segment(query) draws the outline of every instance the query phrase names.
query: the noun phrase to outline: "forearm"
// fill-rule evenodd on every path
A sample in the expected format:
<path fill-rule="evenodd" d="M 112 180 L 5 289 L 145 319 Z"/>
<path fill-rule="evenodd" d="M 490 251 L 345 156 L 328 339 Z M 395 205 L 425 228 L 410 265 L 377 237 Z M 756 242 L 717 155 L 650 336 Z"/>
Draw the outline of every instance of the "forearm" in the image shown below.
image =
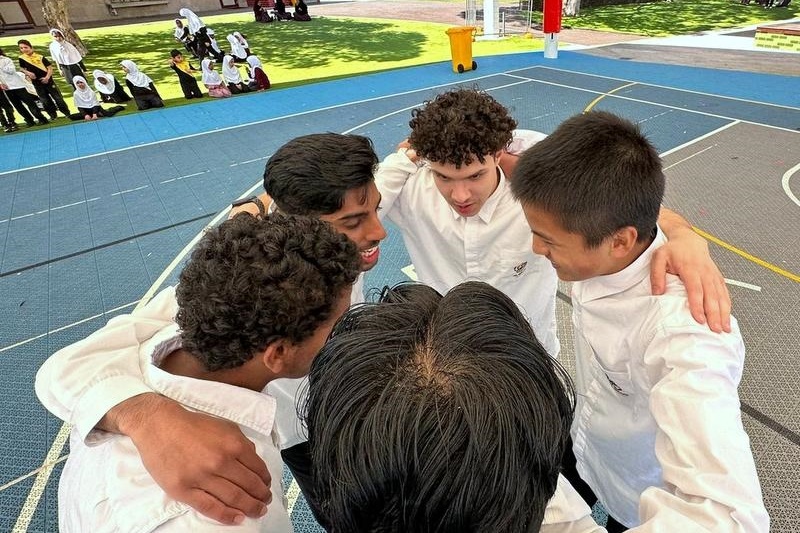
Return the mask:
<path fill-rule="evenodd" d="M 692 226 L 687 220 L 677 213 L 663 206 L 662 206 L 659 213 L 658 224 L 668 239 L 674 238 L 675 234 L 683 232 L 687 230 L 693 233 Z M 703 238 L 697 235 L 698 239 L 702 239 Z"/>

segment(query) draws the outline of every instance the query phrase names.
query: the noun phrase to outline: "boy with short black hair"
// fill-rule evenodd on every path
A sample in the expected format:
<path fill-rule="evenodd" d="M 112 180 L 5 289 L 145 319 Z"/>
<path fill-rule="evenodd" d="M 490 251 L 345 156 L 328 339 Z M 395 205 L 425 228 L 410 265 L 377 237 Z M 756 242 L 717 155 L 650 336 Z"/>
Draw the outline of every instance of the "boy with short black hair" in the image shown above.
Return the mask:
<path fill-rule="evenodd" d="M 181 88 L 186 99 L 199 98 L 203 96 L 193 72 L 199 72 L 182 54 L 178 49 L 171 50 L 170 68 L 177 74 Z"/>
<path fill-rule="evenodd" d="M 66 117 L 70 118 L 70 111 L 53 79 L 54 70 L 52 65 L 48 59 L 35 51 L 29 40 L 20 38 L 17 42 L 21 54 L 18 59 L 21 70 L 31 82 L 45 110 L 49 115 L 51 120 L 57 119 L 56 110 L 60 111 Z"/>
<path fill-rule="evenodd" d="M 695 322 L 689 312 L 685 287 L 678 277 L 668 277 L 666 295 L 654 296 L 650 293 L 649 270 L 654 251 L 667 240 L 656 223 L 665 185 L 659 154 L 634 124 L 609 113 L 593 112 L 567 119 L 554 133 L 524 153 L 517 164 L 510 189 L 521 203 L 533 235 L 533 251 L 551 261 L 561 280 L 573 281 L 572 298 L 576 343 L 577 409 L 572 431 L 578 473 L 616 520 L 639 531 L 662 531 L 767 532 L 769 524 L 748 439 L 742 426 L 737 388 L 742 374 L 744 347 L 736 321 L 732 318 L 732 332 L 718 334 Z"/>

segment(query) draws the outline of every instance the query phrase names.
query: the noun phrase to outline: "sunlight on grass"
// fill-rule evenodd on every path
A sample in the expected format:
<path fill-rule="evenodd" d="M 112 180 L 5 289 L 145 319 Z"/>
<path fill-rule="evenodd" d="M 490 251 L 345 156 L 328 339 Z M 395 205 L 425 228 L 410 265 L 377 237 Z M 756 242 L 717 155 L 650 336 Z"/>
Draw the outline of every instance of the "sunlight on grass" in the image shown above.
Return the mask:
<path fill-rule="evenodd" d="M 252 52 L 259 56 L 274 87 L 278 88 L 384 70 L 431 63 L 450 59 L 449 41 L 445 31 L 449 26 L 442 24 L 381 19 L 359 19 L 328 17 L 316 17 L 307 23 L 255 24 L 250 12 L 204 17 L 206 24 L 214 29 L 221 48 L 227 49 L 226 35 L 238 30 L 247 36 Z M 169 67 L 170 49 L 181 48 L 173 38 L 173 23 L 172 19 L 164 21 L 112 27 L 79 30 L 80 36 L 91 52 L 85 61 L 88 71 L 98 68 L 110 72 L 119 80 L 125 80 L 118 63 L 124 59 L 134 60 L 142 71 L 151 77 L 168 105 L 188 103 L 183 97 L 176 75 Z M 474 42 L 473 55 L 478 56 L 541 50 L 543 45 L 540 40 L 511 37 L 496 41 Z M 49 33 L 26 36 L 37 50 L 46 55 L 50 40 Z M 16 37 L 5 37 L 0 40 L 0 46 L 14 59 L 17 55 Z M 56 80 L 66 97 L 73 93 L 58 74 Z M 192 60 L 193 64 L 199 68 L 199 62 Z"/>
<path fill-rule="evenodd" d="M 563 20 L 564 25 L 577 28 L 605 30 L 654 36 L 683 35 L 719 29 L 747 26 L 766 22 L 790 19 L 800 16 L 800 2 L 794 2 L 787 8 L 764 9 L 754 1 L 749 5 L 743 5 L 737 0 L 704 0 L 700 1 L 680 0 L 672 0 L 647 3 L 584 8 L 578 17 L 568 17 Z"/>

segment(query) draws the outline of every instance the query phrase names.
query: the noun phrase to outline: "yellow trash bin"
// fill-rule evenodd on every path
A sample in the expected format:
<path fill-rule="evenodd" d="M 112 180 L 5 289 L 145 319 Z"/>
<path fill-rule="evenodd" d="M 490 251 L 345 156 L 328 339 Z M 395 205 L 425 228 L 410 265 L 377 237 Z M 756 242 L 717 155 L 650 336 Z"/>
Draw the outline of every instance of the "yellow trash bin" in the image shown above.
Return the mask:
<path fill-rule="evenodd" d="M 476 28 L 472 26 L 464 26 L 462 27 L 455 27 L 447 29 L 446 32 L 449 37 L 451 50 L 452 64 L 454 72 L 461 73 L 468 70 L 476 70 L 477 64 L 472 57 L 472 44 Z"/>

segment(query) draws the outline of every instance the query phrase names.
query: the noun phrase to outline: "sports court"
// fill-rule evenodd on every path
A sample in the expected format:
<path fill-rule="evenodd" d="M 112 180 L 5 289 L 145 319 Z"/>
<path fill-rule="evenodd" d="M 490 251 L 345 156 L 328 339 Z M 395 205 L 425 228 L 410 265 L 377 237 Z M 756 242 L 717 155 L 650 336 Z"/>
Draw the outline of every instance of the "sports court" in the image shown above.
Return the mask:
<path fill-rule="evenodd" d="M 57 484 L 68 431 L 39 405 L 33 390 L 34 373 L 51 353 L 88 335 L 118 313 L 126 313 L 175 280 L 184 256 L 204 227 L 224 219 L 230 201 L 259 190 L 265 160 L 288 139 L 314 131 L 353 132 L 371 137 L 381 159 L 407 134 L 410 111 L 440 91 L 459 84 L 484 88 L 510 109 L 521 127 L 550 133 L 563 119 L 589 108 L 611 111 L 638 122 L 663 155 L 667 176 L 666 205 L 688 218 L 710 241 L 711 253 L 726 275 L 749 355 L 740 391 L 744 424 L 750 435 L 774 532 L 800 529 L 797 495 L 800 491 L 800 352 L 797 339 L 800 329 L 800 99 L 797 78 L 602 58 L 581 52 L 560 52 L 558 60 L 546 60 L 538 53 L 479 58 L 479 70 L 458 76 L 444 63 L 276 91 L 9 136 L 0 136 L 0 408 L 4 413 L 0 437 L 0 531 L 57 532 Z M 379 265 L 368 274 L 367 286 L 381 287 L 414 275 L 398 231 L 390 226 Z M 563 362 L 570 366 L 569 288 L 562 287 L 559 302 Z M 290 490 L 296 532 L 318 531 L 303 502 Z"/>

